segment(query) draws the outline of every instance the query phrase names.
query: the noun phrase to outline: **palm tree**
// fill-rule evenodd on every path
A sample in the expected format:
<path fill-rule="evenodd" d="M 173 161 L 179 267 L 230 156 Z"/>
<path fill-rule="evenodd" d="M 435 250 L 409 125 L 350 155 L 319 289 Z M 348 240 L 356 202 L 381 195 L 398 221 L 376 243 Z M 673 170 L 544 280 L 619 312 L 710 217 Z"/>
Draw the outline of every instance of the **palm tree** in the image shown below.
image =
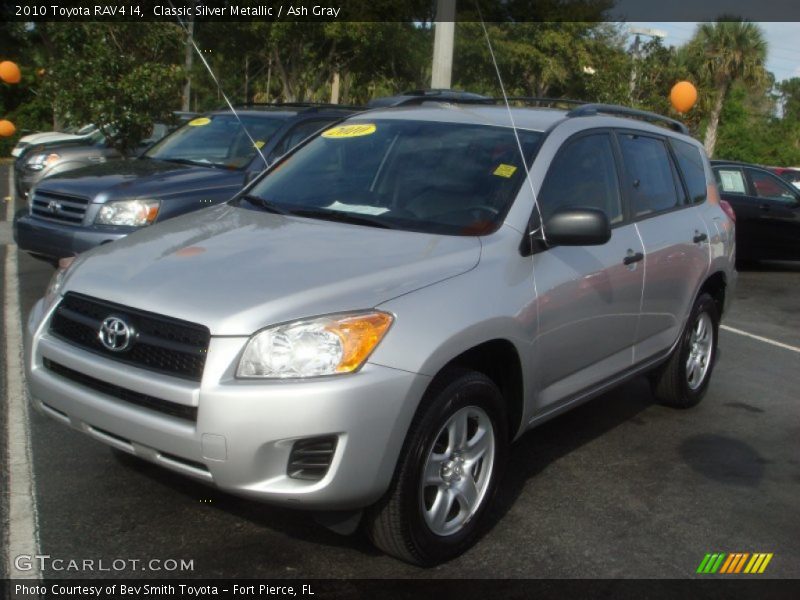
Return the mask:
<path fill-rule="evenodd" d="M 714 23 L 706 23 L 699 25 L 691 44 L 698 59 L 698 75 L 706 81 L 712 90 L 711 105 L 704 143 L 708 155 L 712 156 L 716 145 L 720 116 L 724 102 L 732 84 L 738 79 L 750 86 L 763 86 L 767 79 L 767 73 L 764 66 L 767 52 L 767 44 L 760 29 L 756 24 L 740 20 L 721 20 Z"/>

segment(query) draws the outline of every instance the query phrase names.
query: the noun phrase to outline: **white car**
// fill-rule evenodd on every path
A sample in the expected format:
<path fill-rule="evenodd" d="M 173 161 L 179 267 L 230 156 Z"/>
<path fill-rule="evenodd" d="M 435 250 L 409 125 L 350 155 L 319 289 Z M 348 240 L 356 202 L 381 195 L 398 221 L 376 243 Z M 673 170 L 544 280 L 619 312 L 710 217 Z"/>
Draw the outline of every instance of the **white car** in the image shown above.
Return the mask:
<path fill-rule="evenodd" d="M 42 132 L 28 135 L 21 138 L 12 150 L 11 154 L 15 158 L 19 158 L 28 146 L 46 143 L 57 143 L 86 138 L 97 130 L 97 126 L 93 124 L 89 124 L 82 127 L 73 133 L 55 131 L 47 132 Z"/>

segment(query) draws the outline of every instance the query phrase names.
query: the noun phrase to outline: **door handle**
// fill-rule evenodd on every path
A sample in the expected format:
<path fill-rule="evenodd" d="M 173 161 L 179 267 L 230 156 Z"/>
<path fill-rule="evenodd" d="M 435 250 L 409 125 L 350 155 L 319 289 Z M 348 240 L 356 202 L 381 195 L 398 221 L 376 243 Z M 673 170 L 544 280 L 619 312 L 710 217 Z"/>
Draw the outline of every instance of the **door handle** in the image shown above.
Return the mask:
<path fill-rule="evenodd" d="M 770 205 L 765 203 L 763 203 L 759 205 L 759 208 L 764 211 L 769 211 L 770 209 Z"/>
<path fill-rule="evenodd" d="M 693 242 L 697 244 L 705 241 L 709 238 L 708 237 L 706 233 L 701 233 L 695 230 L 695 234 L 693 238 Z"/>
<path fill-rule="evenodd" d="M 629 254 L 623 258 L 623 262 L 625 266 L 630 265 L 643 260 L 644 258 L 644 254 L 640 252 L 633 253 L 633 251 L 629 249 Z"/>

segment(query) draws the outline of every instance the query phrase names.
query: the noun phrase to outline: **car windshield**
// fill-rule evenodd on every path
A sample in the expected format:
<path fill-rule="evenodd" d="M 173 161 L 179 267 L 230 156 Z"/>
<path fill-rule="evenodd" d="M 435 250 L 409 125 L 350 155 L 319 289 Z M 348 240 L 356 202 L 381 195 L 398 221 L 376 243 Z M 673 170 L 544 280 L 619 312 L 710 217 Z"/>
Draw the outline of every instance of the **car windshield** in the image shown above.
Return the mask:
<path fill-rule="evenodd" d="M 507 127 L 404 120 L 370 120 L 358 119 L 330 128 L 278 164 L 238 202 L 244 208 L 261 208 L 275 212 L 389 228 L 457 235 L 479 235 L 491 232 L 498 227 L 513 201 L 525 175 L 514 130 Z M 530 166 L 542 133 L 518 129 L 523 152 Z"/>
<path fill-rule="evenodd" d="M 241 116 L 241 120 L 248 132 L 233 114 L 220 114 L 203 116 L 191 120 L 185 125 L 150 148 L 143 156 L 152 159 L 234 169 L 241 169 L 249 164 L 259 148 L 263 147 L 285 120 L 277 117 L 264 117 Z"/>
<path fill-rule="evenodd" d="M 102 131 L 98 129 L 89 135 L 86 140 L 90 145 L 101 145 L 105 142 L 106 138 Z"/>

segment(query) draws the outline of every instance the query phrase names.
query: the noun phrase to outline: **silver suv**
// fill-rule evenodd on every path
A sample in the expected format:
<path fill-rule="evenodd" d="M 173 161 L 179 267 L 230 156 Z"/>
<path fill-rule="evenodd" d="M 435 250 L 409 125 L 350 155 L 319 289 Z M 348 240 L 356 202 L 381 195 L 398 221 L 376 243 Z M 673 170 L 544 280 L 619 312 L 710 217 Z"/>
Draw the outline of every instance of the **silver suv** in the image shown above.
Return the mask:
<path fill-rule="evenodd" d="M 33 405 L 43 413 L 106 444 L 230 492 L 263 501 L 316 511 L 338 530 L 353 529 L 360 519 L 376 546 L 403 560 L 428 566 L 454 557 L 473 544 L 499 481 L 510 443 L 533 427 L 634 376 L 648 375 L 657 399 L 676 408 L 694 406 L 705 394 L 716 357 L 718 325 L 735 282 L 733 224 L 720 207 L 716 185 L 702 147 L 675 121 L 618 107 L 587 105 L 571 110 L 513 107 L 514 129 L 505 106 L 434 102 L 424 99 L 355 115 L 317 135 L 280 160 L 229 203 L 180 217 L 85 253 L 57 275 L 29 318 L 26 364 Z"/>

